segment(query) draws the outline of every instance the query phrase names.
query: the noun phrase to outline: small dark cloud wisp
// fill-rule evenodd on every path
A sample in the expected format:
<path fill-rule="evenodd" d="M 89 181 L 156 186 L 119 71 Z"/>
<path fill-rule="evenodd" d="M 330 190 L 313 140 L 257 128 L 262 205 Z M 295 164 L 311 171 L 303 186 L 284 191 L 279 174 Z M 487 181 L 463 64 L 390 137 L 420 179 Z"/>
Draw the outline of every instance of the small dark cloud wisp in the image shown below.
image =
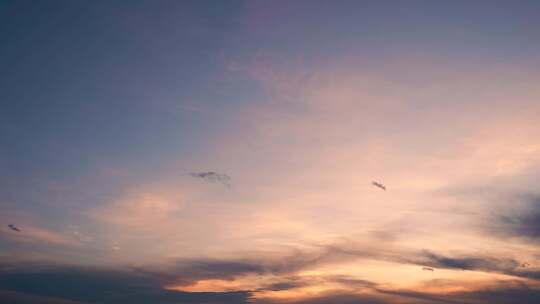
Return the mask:
<path fill-rule="evenodd" d="M 9 224 L 8 226 L 12 231 L 21 232 L 21 230 L 19 228 L 12 224 Z"/>
<path fill-rule="evenodd" d="M 222 174 L 211 171 L 207 171 L 209 172 L 191 172 L 187 174 L 192 177 L 202 179 L 211 182 L 217 182 L 229 188 L 231 187 L 231 177 L 225 174 Z"/>
<path fill-rule="evenodd" d="M 386 186 L 381 183 L 374 181 L 372 181 L 372 185 L 381 189 L 385 191 L 386 191 Z"/>

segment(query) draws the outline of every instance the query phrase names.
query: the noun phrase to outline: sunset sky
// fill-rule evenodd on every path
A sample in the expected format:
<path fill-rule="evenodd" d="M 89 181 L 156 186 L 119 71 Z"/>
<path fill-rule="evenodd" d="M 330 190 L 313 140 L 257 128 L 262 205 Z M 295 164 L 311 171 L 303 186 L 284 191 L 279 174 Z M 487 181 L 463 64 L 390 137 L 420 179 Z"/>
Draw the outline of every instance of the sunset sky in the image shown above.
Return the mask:
<path fill-rule="evenodd" d="M 420 304 L 540 303 L 540 1 L 399 1 L 335 0 L 156 1 L 0 0 L 0 298 L 15 303 L 81 304 L 103 303 L 306 304 Z M 386 185 L 386 191 L 371 184 L 374 180 Z"/>

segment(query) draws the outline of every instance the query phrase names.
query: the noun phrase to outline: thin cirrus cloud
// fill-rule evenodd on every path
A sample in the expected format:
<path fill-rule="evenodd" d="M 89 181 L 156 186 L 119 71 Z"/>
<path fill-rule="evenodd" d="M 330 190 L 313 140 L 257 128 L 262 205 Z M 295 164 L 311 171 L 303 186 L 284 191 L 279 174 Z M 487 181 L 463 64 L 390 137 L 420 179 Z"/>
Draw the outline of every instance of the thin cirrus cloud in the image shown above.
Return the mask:
<path fill-rule="evenodd" d="M 25 242 L 39 242 L 47 244 L 52 244 L 64 246 L 77 246 L 81 244 L 78 240 L 69 237 L 51 230 L 33 226 L 24 226 L 24 229 L 17 234 L 13 234 L 13 231 L 5 231 L 8 229 L 3 229 L 0 233 L 2 237 L 18 241 Z"/>

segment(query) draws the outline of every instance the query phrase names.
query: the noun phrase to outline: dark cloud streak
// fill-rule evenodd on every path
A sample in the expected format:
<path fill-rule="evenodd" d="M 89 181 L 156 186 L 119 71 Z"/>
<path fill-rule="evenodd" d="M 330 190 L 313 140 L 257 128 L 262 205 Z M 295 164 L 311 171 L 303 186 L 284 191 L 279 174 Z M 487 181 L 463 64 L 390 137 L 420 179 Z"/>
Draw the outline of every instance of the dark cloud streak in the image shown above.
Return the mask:
<path fill-rule="evenodd" d="M 211 171 L 207 171 L 209 172 L 192 172 L 188 173 L 188 175 L 195 178 L 199 178 L 210 182 L 218 182 L 225 186 L 229 188 L 231 187 L 231 177 L 225 174 L 222 174 Z"/>

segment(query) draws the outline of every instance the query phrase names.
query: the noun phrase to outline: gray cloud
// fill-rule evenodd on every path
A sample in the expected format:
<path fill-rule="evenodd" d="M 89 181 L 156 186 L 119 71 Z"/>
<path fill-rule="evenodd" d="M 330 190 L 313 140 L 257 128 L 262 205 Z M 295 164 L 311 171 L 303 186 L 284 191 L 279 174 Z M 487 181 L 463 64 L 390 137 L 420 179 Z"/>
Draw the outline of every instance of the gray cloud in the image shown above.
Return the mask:
<path fill-rule="evenodd" d="M 422 251 L 416 256 L 405 259 L 404 261 L 413 264 L 423 265 L 432 268 L 438 268 L 464 270 L 490 272 L 499 273 L 529 279 L 540 280 L 540 271 L 527 269 L 523 267 L 523 263 L 514 259 L 508 258 L 499 258 L 480 256 L 467 256 L 467 255 L 451 257 L 438 254 L 428 251 Z"/>
<path fill-rule="evenodd" d="M 476 294 L 462 295 L 449 298 L 412 291 L 388 290 L 371 281 L 354 277 L 334 275 L 312 277 L 298 276 L 299 271 L 311 269 L 321 265 L 327 266 L 353 261 L 357 259 L 379 260 L 395 263 L 418 265 L 424 267 L 501 273 L 518 277 L 540 280 L 540 272 L 522 266 L 523 262 L 508 258 L 500 258 L 470 255 L 448 256 L 426 250 L 418 252 L 390 251 L 365 248 L 353 242 L 344 242 L 331 245 L 315 247 L 311 250 L 297 250 L 281 256 L 259 254 L 248 258 L 218 259 L 207 258 L 193 259 L 181 259 L 165 265 L 123 269 L 103 269 L 33 264 L 23 267 L 19 265 L 0 265 L 0 289 L 28 295 L 89 303 L 115 303 L 119 302 L 140 303 L 153 303 L 157 302 L 178 303 L 248 303 L 254 292 L 286 290 L 331 282 L 346 289 L 365 292 L 370 295 L 329 295 L 319 299 L 309 299 L 299 303 L 324 303 L 335 297 L 354 303 L 388 303 L 372 295 L 395 296 L 406 298 L 413 298 L 430 303 L 469 303 L 469 298 L 491 296 L 495 291 Z M 242 290 L 232 293 L 194 293 L 163 290 L 163 286 L 169 285 L 186 286 L 201 280 L 215 279 L 231 281 L 247 275 L 275 276 L 276 280 L 255 290 Z M 531 292 L 515 287 L 521 289 L 504 291 L 505 293 L 522 292 L 524 297 L 536 297 L 536 291 Z M 499 287 L 496 292 L 502 292 Z"/>
<path fill-rule="evenodd" d="M 540 241 L 540 195 L 532 194 L 519 194 L 514 198 L 520 202 L 521 209 L 510 212 L 506 211 L 505 213 L 500 212 L 496 214 L 494 219 L 495 223 L 489 227 L 492 232 L 506 236 L 512 236 L 533 239 L 536 241 Z"/>
<path fill-rule="evenodd" d="M 449 257 L 433 253 L 429 251 L 422 251 L 420 259 L 425 258 L 425 264 L 433 268 L 441 268 L 467 270 L 478 270 L 491 271 L 506 272 L 517 268 L 520 264 L 519 262 L 513 259 L 499 259 L 487 257 L 466 256 L 462 257 Z"/>
<path fill-rule="evenodd" d="M 362 258 L 376 258 L 381 253 L 375 253 L 367 249 L 357 249 L 339 245 L 334 245 L 330 246 L 321 246 L 312 250 L 296 250 L 290 253 L 279 256 L 267 256 L 263 253 L 256 257 L 248 258 L 222 259 L 207 258 L 193 259 L 179 259 L 166 266 L 164 271 L 160 270 L 156 270 L 151 267 L 138 268 L 134 269 L 141 274 L 159 276 L 162 280 L 181 285 L 189 285 L 198 280 L 213 279 L 231 280 L 235 278 L 250 274 L 265 275 L 269 274 L 285 276 L 293 274 L 301 270 L 310 269 L 322 264 L 328 265 L 329 264 L 344 262 Z"/>
<path fill-rule="evenodd" d="M 370 255 L 366 251 L 348 249 L 340 246 L 327 246 L 311 251 L 295 251 L 285 256 L 229 259 L 182 259 L 169 264 L 156 267 L 144 267 L 124 269 L 104 269 L 61 266 L 35 263 L 24 266 L 17 264 L 8 264 L 0 265 L 0 289 L 38 297 L 47 297 L 87 303 L 115 303 L 119 302 L 140 303 L 153 303 L 157 302 L 180 303 L 247 303 L 253 291 L 246 290 L 233 293 L 190 293 L 162 290 L 164 285 L 189 285 L 201 280 L 209 279 L 232 280 L 249 274 L 279 276 L 279 280 L 263 287 L 258 290 L 285 290 L 306 286 L 322 281 L 333 281 L 344 285 L 369 286 L 370 282 L 343 276 L 323 277 L 311 282 L 294 275 L 299 271 L 311 268 L 321 264 L 337 263 Z"/>
<path fill-rule="evenodd" d="M 345 287 L 350 288 L 368 290 L 373 290 L 377 285 L 376 283 L 366 280 L 359 279 L 348 275 L 328 275 L 306 276 L 299 276 L 293 275 L 291 276 L 283 277 L 280 281 L 269 284 L 261 288 L 257 289 L 257 291 L 277 291 L 294 289 L 304 287 L 315 286 L 324 283 L 337 283 Z"/>
<path fill-rule="evenodd" d="M 506 238 L 511 237 L 526 238 L 537 241 L 540 240 L 540 195 L 538 192 L 505 188 L 504 186 L 509 180 L 502 180 L 490 185 L 464 185 L 440 189 L 434 193 L 437 194 L 455 197 L 468 204 L 471 201 L 479 201 L 490 204 L 491 211 L 484 212 L 483 217 L 482 230 L 493 236 Z"/>
<path fill-rule="evenodd" d="M 86 304 L 78 301 L 73 301 L 55 298 L 43 296 L 36 296 L 10 291 L 0 290 L 0 299 L 3 303 L 20 304 L 33 304 L 37 303 L 44 304 Z"/>
<path fill-rule="evenodd" d="M 21 298 L 25 297 L 52 298 L 59 303 L 63 301 L 70 301 L 86 303 L 134 303 L 138 304 L 157 303 L 197 303 L 220 304 L 235 304 L 248 303 L 250 293 L 242 291 L 234 292 L 209 292 L 195 293 L 164 290 L 161 285 L 164 279 L 162 275 L 136 272 L 126 269 L 101 269 L 47 265 L 37 267 L 33 265 L 32 269 L 17 266 L 3 267 L 0 273 L 0 290 L 9 291 L 11 297 Z"/>
<path fill-rule="evenodd" d="M 533 268 L 523 267 L 524 262 L 513 259 L 466 254 L 450 256 L 437 253 L 428 250 L 416 251 L 382 250 L 375 248 L 366 248 L 359 245 L 342 243 L 333 245 L 321 246 L 310 251 L 298 251 L 278 257 L 261 255 L 255 258 L 221 259 L 188 259 L 178 260 L 168 266 L 166 272 L 160 274 L 166 281 L 181 285 L 189 285 L 199 280 L 210 279 L 232 280 L 249 274 L 264 275 L 293 276 L 300 271 L 312 269 L 322 265 L 328 266 L 334 264 L 346 263 L 360 259 L 386 261 L 392 263 L 417 265 L 429 269 L 441 268 L 446 269 L 476 271 L 499 273 L 524 278 L 540 280 L 540 272 Z M 150 273 L 150 268 L 138 269 L 143 273 Z M 341 277 L 341 282 L 345 283 L 345 278 Z"/>
<path fill-rule="evenodd" d="M 315 284 L 315 282 L 308 282 L 304 281 L 300 278 L 296 278 L 292 279 L 287 280 L 274 283 L 268 285 L 258 289 L 257 291 L 280 291 L 294 289 L 309 286 L 311 286 Z"/>
<path fill-rule="evenodd" d="M 425 293 L 417 290 L 395 290 L 371 281 L 344 275 L 333 275 L 310 277 L 298 276 L 294 273 L 326 260 L 335 261 L 334 253 L 344 257 L 335 247 L 331 250 L 323 250 L 323 254 L 313 255 L 306 253 L 297 255 L 295 262 L 278 263 L 287 259 L 273 260 L 211 260 L 207 259 L 178 261 L 176 268 L 165 267 L 163 271 L 150 271 L 146 269 L 103 269 L 34 264 L 26 266 L 14 265 L 1 265 L 0 270 L 0 295 L 8 299 L 14 299 L 22 303 L 30 303 L 35 302 L 57 304 L 118 303 L 199 303 L 216 304 L 243 303 L 266 304 L 372 303 L 376 304 L 395 303 L 396 298 L 401 303 L 509 303 L 535 303 L 540 297 L 539 290 L 522 282 L 501 284 L 471 292 L 440 294 Z M 525 277 L 538 278 L 533 272 L 518 272 L 515 267 L 520 266 L 512 260 L 471 257 L 448 257 L 425 251 L 414 257 L 416 262 L 440 268 L 498 272 Z M 188 284 L 205 279 L 215 279 L 232 280 L 245 274 L 276 275 L 280 279 L 256 290 L 241 290 L 234 292 L 183 292 L 164 290 L 163 285 L 181 283 Z M 340 283 L 344 290 L 295 301 L 286 301 L 258 300 L 253 298 L 253 293 L 259 291 L 280 291 L 315 285 L 326 282 Z M 401 261 L 405 263 L 413 263 L 413 261 Z"/>
<path fill-rule="evenodd" d="M 524 303 L 540 303 L 540 290 L 523 284 L 522 286 L 506 287 L 482 289 L 481 290 L 463 293 L 459 293 L 451 295 L 454 298 L 469 302 L 478 303 L 503 304 Z"/>
<path fill-rule="evenodd" d="M 231 179 L 228 175 L 224 174 L 217 173 L 212 171 L 207 171 L 209 172 L 191 172 L 187 174 L 192 177 L 202 179 L 211 182 L 217 182 L 222 184 L 227 187 L 231 188 Z"/>

